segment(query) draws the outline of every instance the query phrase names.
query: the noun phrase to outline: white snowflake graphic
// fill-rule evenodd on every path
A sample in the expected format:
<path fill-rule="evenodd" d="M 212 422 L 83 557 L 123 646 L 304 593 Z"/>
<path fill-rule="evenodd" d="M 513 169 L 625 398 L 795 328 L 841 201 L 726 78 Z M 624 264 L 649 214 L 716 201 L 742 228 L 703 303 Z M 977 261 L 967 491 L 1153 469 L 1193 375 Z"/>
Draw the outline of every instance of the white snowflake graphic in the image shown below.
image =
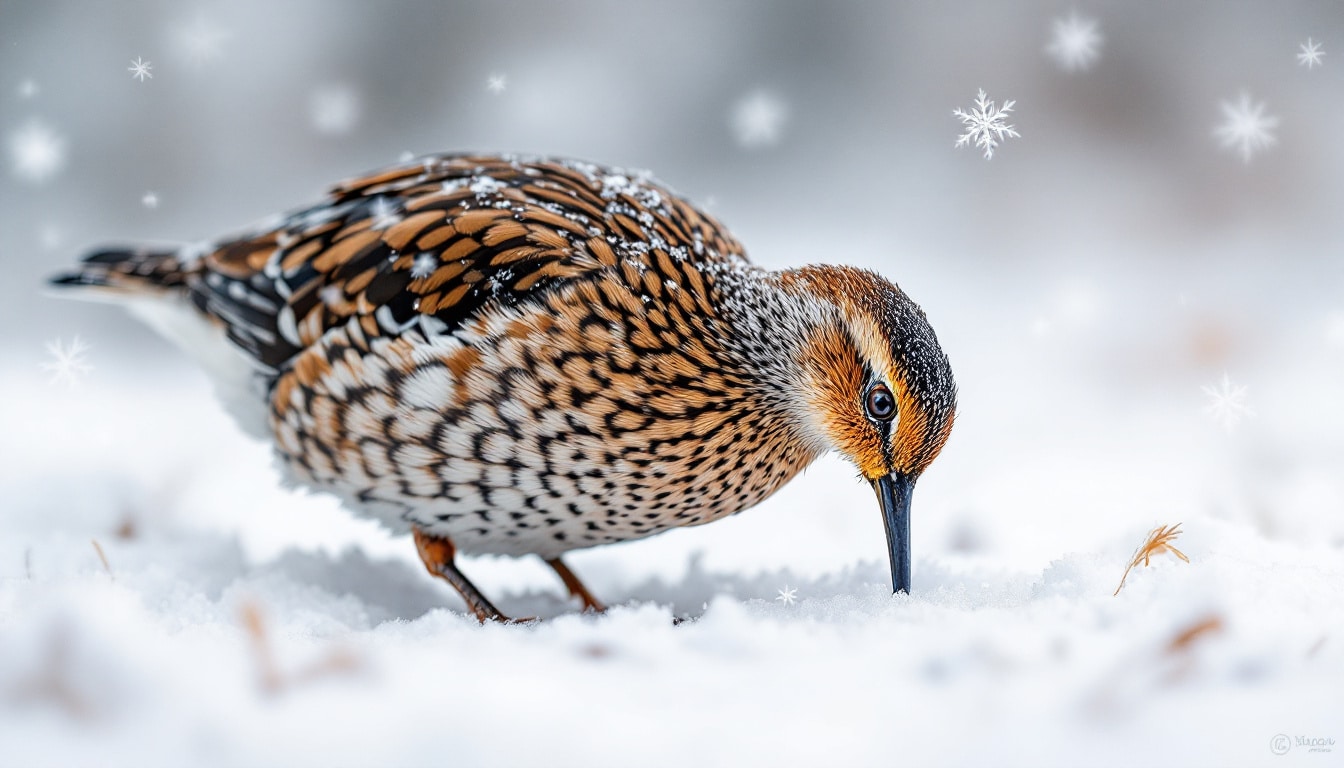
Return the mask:
<path fill-rule="evenodd" d="M 1247 388 L 1233 383 L 1225 371 L 1220 384 L 1205 386 L 1201 388 L 1208 401 L 1205 411 L 1230 434 L 1242 419 L 1255 414 L 1246 404 Z"/>
<path fill-rule="evenodd" d="M 1322 59 L 1326 53 L 1321 48 L 1321 44 L 1315 42 L 1309 37 L 1307 41 L 1300 46 L 1300 51 L 1297 55 L 1297 59 L 1300 66 L 1306 66 L 1309 70 L 1318 65 L 1323 65 Z"/>
<path fill-rule="evenodd" d="M 51 382 L 55 384 L 65 383 L 72 390 L 83 377 L 92 372 L 93 368 L 84 358 L 90 347 L 79 336 L 75 336 L 67 347 L 60 338 L 46 344 L 46 349 L 53 359 L 40 365 L 41 369 L 49 373 Z"/>
<path fill-rule="evenodd" d="M 195 67 L 222 57 L 224 44 L 231 36 L 231 32 L 206 18 L 199 16 L 188 24 L 176 26 L 171 32 L 171 42 L 177 53 Z"/>
<path fill-rule="evenodd" d="M 63 167 L 65 157 L 64 140 L 41 122 L 32 121 L 9 136 L 9 147 L 15 174 L 22 179 L 35 182 L 43 182 L 56 174 Z"/>
<path fill-rule="evenodd" d="M 1014 126 L 1007 123 L 1007 116 L 1012 111 L 1015 101 L 1007 100 L 1000 109 L 993 100 L 989 100 L 985 91 L 979 89 L 975 108 L 969 113 L 959 108 L 954 110 L 953 115 L 960 119 L 967 131 L 958 138 L 955 146 L 960 147 L 973 143 L 976 147 L 984 150 L 984 156 L 987 160 L 992 158 L 995 149 L 1004 139 L 1021 135 L 1014 130 Z"/>
<path fill-rule="evenodd" d="M 160 201 L 157 193 L 150 191 L 144 194 L 141 199 L 141 202 L 144 207 L 151 209 L 156 209 Z"/>
<path fill-rule="evenodd" d="M 1052 38 L 1045 50 L 1066 71 L 1084 71 L 1090 68 L 1099 57 L 1103 38 L 1098 30 L 1098 22 L 1094 19 L 1081 17 L 1074 11 L 1067 17 L 1055 19 L 1052 23 Z"/>
<path fill-rule="evenodd" d="M 421 279 L 429 277 L 438 267 L 438 259 L 434 254 L 425 252 L 417 255 L 413 261 L 410 273 L 411 277 L 417 279 Z"/>
<path fill-rule="evenodd" d="M 779 143 L 789 112 L 788 105 L 773 94 L 763 91 L 756 91 L 747 95 L 737 102 L 732 111 L 730 118 L 730 124 L 739 146 L 750 149 L 773 145 Z"/>
<path fill-rule="evenodd" d="M 790 589 L 786 583 L 783 589 L 779 590 L 778 595 L 774 600 L 781 602 L 786 605 L 791 605 L 795 603 L 797 599 L 797 588 Z"/>
<path fill-rule="evenodd" d="M 1272 131 L 1279 123 L 1279 117 L 1264 114 L 1266 107 L 1264 103 L 1253 103 L 1249 93 L 1242 92 L 1237 102 L 1224 101 L 1220 105 L 1225 121 L 1214 129 L 1214 134 L 1224 148 L 1234 149 L 1240 153 L 1244 161 L 1249 163 L 1255 153 L 1276 144 L 1277 140 Z"/>
<path fill-rule="evenodd" d="M 401 215 L 399 210 L 385 198 L 379 197 L 373 203 L 370 210 L 372 222 L 370 226 L 371 230 L 381 230 L 389 228 L 401 221 Z"/>
<path fill-rule="evenodd" d="M 152 62 L 144 61 L 138 56 L 127 69 L 132 73 L 132 77 L 142 82 L 148 79 L 152 79 L 153 75 L 151 71 L 152 67 Z"/>
<path fill-rule="evenodd" d="M 20 83 L 18 91 L 20 97 L 25 99 L 34 97 L 39 93 L 40 89 L 36 82 L 30 79 L 26 79 Z"/>
<path fill-rule="evenodd" d="M 489 76 L 487 82 L 487 89 L 494 94 L 501 94 L 507 87 L 507 76 L 501 73 L 496 73 Z"/>
<path fill-rule="evenodd" d="M 348 133 L 358 123 L 360 116 L 360 100 L 358 94 L 351 87 L 341 84 L 331 84 L 317 88 L 311 95 L 309 101 L 309 112 L 311 124 L 320 133 L 335 135 Z"/>

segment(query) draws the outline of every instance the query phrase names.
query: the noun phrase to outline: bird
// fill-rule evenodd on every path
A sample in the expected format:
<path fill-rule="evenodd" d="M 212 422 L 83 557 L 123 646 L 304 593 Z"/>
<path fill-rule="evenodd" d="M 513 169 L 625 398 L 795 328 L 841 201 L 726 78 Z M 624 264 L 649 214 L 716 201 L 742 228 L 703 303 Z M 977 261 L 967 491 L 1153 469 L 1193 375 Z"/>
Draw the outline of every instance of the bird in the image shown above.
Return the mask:
<path fill-rule="evenodd" d="M 412 538 L 427 572 L 450 583 L 479 621 L 510 621 L 458 567 L 457 554 L 539 555 L 588 612 L 606 608 L 562 560 L 570 552 L 718 520 L 757 505 L 823 454 L 837 451 L 874 488 L 883 517 L 894 593 L 911 589 L 910 506 L 913 485 L 944 447 L 955 420 L 957 391 L 949 363 L 925 314 L 899 287 L 871 270 L 822 264 L 773 271 L 756 265 L 722 224 L 649 174 L 560 157 L 453 152 L 416 158 L 336 184 L 324 199 L 219 239 L 172 247 L 109 246 L 92 250 L 74 269 L 50 280 L 76 297 L 120 304 L 196 358 L 209 374 L 221 403 L 245 431 L 270 440 L 286 483 L 336 495 L 347 509 Z"/>

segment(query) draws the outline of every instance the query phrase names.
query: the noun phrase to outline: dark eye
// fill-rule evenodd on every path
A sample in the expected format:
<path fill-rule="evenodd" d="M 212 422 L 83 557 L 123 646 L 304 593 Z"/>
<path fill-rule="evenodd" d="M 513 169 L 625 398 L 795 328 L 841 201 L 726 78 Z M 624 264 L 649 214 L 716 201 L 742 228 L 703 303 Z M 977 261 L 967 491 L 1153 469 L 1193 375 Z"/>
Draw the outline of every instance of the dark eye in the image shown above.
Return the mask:
<path fill-rule="evenodd" d="M 896 415 L 896 403 L 891 391 L 885 386 L 880 384 L 873 387 L 868 391 L 865 402 L 866 411 L 871 418 L 881 421 L 888 421 Z"/>

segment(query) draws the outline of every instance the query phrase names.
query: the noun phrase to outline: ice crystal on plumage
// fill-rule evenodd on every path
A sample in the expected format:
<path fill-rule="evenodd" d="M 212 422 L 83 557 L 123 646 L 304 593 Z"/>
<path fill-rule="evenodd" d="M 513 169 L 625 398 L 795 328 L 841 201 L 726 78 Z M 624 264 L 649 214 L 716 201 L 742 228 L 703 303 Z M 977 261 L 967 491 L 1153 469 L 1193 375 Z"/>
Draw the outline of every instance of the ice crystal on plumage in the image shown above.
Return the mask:
<path fill-rule="evenodd" d="M 1299 65 L 1306 66 L 1309 70 L 1318 65 L 1323 65 L 1322 57 L 1326 54 L 1321 48 L 1321 44 L 1315 42 L 1309 37 L 1307 41 L 1300 46 L 1300 51 L 1297 55 Z"/>
<path fill-rule="evenodd" d="M 394 204 L 390 203 L 386 198 L 380 197 L 375 199 L 370 209 L 371 225 L 371 230 L 382 230 L 392 227 L 402 219 L 400 213 Z"/>
<path fill-rule="evenodd" d="M 417 255 L 413 261 L 410 273 L 411 277 L 417 279 L 421 279 L 429 277 L 436 269 L 438 265 L 438 258 L 432 253 L 426 252 Z"/>
<path fill-rule="evenodd" d="M 1081 71 L 1089 69 L 1099 56 L 1103 39 L 1098 30 L 1097 20 L 1081 17 L 1074 11 L 1067 17 L 1055 19 L 1052 23 L 1052 38 L 1045 51 L 1066 71 Z"/>
<path fill-rule="evenodd" d="M 46 344 L 46 348 L 53 360 L 41 363 L 41 369 L 49 373 L 51 382 L 55 384 L 64 383 L 73 389 L 83 377 L 92 372 L 92 365 L 87 362 L 85 356 L 89 350 L 88 346 L 79 336 L 75 336 L 68 346 L 59 338 Z"/>
<path fill-rule="evenodd" d="M 1277 143 L 1277 139 L 1272 132 L 1279 122 L 1279 117 L 1264 114 L 1266 106 L 1263 102 L 1253 103 L 1249 94 L 1243 91 L 1237 102 L 1224 101 L 1220 105 L 1225 121 L 1215 128 L 1214 133 L 1224 148 L 1238 151 L 1245 162 L 1249 163 L 1254 154 Z"/>
<path fill-rule="evenodd" d="M 734 106 L 730 120 L 731 127 L 739 145 L 745 148 L 757 148 L 776 144 L 780 140 L 784 125 L 788 117 L 788 107 L 782 100 L 765 91 L 756 91 L 747 95 Z"/>
<path fill-rule="evenodd" d="M 22 128 L 10 135 L 9 146 L 14 171 L 20 178 L 35 182 L 43 182 L 58 172 L 64 164 L 64 142 L 62 138 L 39 121 L 31 121 Z"/>
<path fill-rule="evenodd" d="M 1246 404 L 1247 388 L 1233 383 L 1226 372 L 1217 386 L 1203 386 L 1202 390 L 1208 400 L 1205 411 L 1230 434 L 1243 418 L 1253 416 L 1254 412 Z"/>
<path fill-rule="evenodd" d="M 973 143 L 977 148 L 983 149 L 985 159 L 992 159 L 995 148 L 1007 138 L 1021 136 L 1006 120 L 1015 103 L 1014 99 L 1007 101 L 999 108 L 993 100 L 989 100 L 985 91 L 980 88 L 975 106 L 969 113 L 957 107 L 953 113 L 967 129 L 958 139 L 955 146 L 960 147 Z"/>
<path fill-rule="evenodd" d="M 153 78 L 151 62 L 144 61 L 138 56 L 127 69 L 132 73 L 132 77 L 142 82 Z"/>
<path fill-rule="evenodd" d="M 490 92 L 494 94 L 499 94 L 506 90 L 507 86 L 507 76 L 501 73 L 489 75 L 487 82 L 487 87 Z"/>
<path fill-rule="evenodd" d="M 795 603 L 797 598 L 796 599 L 797 588 L 790 589 L 786 583 L 783 589 L 778 591 L 778 596 L 774 599 L 786 605 L 791 605 Z"/>

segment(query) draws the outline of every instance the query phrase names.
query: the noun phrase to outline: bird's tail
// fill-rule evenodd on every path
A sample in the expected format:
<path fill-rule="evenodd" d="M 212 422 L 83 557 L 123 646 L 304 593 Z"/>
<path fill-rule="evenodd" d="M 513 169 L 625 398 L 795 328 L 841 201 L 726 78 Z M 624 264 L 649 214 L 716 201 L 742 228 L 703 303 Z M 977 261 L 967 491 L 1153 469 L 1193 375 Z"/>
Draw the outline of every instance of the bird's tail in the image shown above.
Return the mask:
<path fill-rule="evenodd" d="M 182 249 L 156 248 L 114 248 L 99 249 L 85 257 L 75 270 L 57 275 L 50 279 L 50 284 L 63 288 L 73 287 L 100 294 L 112 294 L 129 296 L 163 292 L 184 287 L 187 276 L 194 271 L 194 259 L 184 258 Z"/>

